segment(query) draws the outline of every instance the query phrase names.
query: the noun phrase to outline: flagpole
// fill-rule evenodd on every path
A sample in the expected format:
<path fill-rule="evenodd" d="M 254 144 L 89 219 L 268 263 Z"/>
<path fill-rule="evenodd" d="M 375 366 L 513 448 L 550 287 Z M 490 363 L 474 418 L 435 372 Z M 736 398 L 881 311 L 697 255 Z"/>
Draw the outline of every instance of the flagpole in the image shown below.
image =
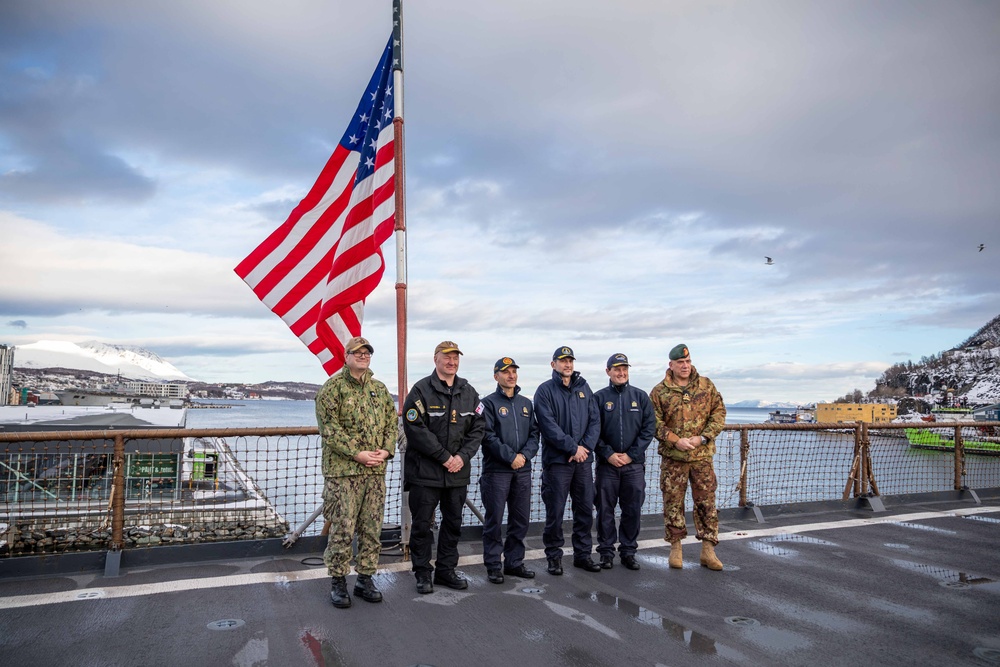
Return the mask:
<path fill-rule="evenodd" d="M 407 274 L 405 204 L 405 178 L 403 100 L 403 49 L 402 0 L 393 0 L 393 85 L 395 89 L 393 126 L 394 146 L 394 183 L 396 262 L 397 376 L 398 409 L 401 419 L 403 403 L 408 392 L 406 355 L 407 349 Z M 404 561 L 410 560 L 409 545 L 412 522 L 408 504 L 408 494 L 401 485 L 400 494 L 401 505 L 400 514 L 400 543 Z M 401 445 L 398 449 L 401 468 L 406 455 L 405 441 L 402 437 L 402 421 L 399 430 Z"/>
<path fill-rule="evenodd" d="M 397 370 L 399 406 L 400 414 L 405 397 L 408 391 L 407 378 L 407 271 L 405 205 L 405 172 L 404 145 L 402 43 L 403 39 L 402 16 L 402 0 L 393 0 L 393 75 L 395 114 L 393 119 L 394 141 L 394 187 L 395 209 L 396 270 Z"/>

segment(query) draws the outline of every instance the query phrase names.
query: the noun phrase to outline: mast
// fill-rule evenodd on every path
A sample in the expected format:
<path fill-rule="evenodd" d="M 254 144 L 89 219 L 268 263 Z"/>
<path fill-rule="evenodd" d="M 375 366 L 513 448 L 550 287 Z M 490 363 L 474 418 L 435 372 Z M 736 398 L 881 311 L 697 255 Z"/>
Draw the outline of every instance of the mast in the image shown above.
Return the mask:
<path fill-rule="evenodd" d="M 396 269 L 397 375 L 398 387 L 397 391 L 400 414 L 405 397 L 408 391 L 406 354 L 407 350 L 407 268 L 406 245 L 405 200 L 404 124 L 403 117 L 403 56 L 402 0 L 393 0 L 393 63 L 394 108 L 395 114 L 393 119 L 394 141 L 394 189 L 395 211 Z"/>

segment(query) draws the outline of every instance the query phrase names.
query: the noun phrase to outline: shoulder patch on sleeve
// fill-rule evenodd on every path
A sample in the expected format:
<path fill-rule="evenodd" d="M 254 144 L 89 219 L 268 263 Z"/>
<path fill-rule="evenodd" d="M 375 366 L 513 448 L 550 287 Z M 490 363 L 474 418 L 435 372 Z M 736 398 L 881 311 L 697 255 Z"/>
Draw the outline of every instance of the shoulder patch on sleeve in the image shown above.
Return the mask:
<path fill-rule="evenodd" d="M 414 404 L 417 410 L 419 410 L 420 414 L 424 414 L 426 411 L 420 399 L 417 399 Z"/>
<path fill-rule="evenodd" d="M 484 406 L 482 402 L 480 401 L 477 406 L 475 410 L 475 411 L 477 415 L 482 415 L 484 410 Z"/>
<path fill-rule="evenodd" d="M 410 408 L 406 413 L 406 417 L 407 421 L 411 422 L 415 422 L 418 417 L 418 413 L 416 409 Z"/>

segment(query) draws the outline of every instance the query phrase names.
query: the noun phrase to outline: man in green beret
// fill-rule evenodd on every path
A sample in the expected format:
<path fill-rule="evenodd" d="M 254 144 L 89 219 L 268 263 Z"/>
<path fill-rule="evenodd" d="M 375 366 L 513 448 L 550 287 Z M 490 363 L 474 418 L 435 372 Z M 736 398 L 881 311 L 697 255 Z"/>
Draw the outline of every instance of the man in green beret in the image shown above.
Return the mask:
<path fill-rule="evenodd" d="M 712 570 L 722 570 L 723 566 L 714 551 L 718 541 L 718 515 L 716 505 L 717 480 L 713 465 L 716 438 L 725 425 L 726 411 L 722 397 L 711 380 L 698 374 L 692 363 L 687 345 L 679 344 L 669 352 L 669 367 L 664 379 L 650 393 L 656 420 L 656 434 L 661 461 L 660 485 L 663 495 L 665 539 L 672 545 L 668 561 L 671 568 L 681 569 L 683 565 L 681 540 L 687 535 L 684 502 L 689 479 L 694 503 L 693 513 L 697 539 L 702 540 L 701 565 Z"/>

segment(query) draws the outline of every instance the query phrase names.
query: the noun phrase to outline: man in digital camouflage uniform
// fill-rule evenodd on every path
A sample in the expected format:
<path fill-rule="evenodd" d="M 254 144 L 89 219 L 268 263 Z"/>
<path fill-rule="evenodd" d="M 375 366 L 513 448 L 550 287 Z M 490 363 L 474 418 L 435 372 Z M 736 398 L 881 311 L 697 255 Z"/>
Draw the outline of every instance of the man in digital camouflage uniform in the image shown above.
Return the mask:
<path fill-rule="evenodd" d="M 353 337 L 345 347 L 345 366 L 322 386 L 315 399 L 317 420 L 322 440 L 322 470 L 325 481 L 323 495 L 323 514 L 331 528 L 323 559 L 332 578 L 331 597 L 334 607 L 345 608 L 351 607 L 351 598 L 347 589 L 346 576 L 349 572 L 353 537 L 357 534 L 357 579 L 353 592 L 367 602 L 380 602 L 382 598 L 372 579 L 378 565 L 386 488 L 385 481 L 386 461 L 395 454 L 398 425 L 394 402 L 384 384 L 374 378 L 369 367 L 374 347 L 363 337 Z"/>
<path fill-rule="evenodd" d="M 687 345 L 679 344 L 669 352 L 669 368 L 664 379 L 650 393 L 656 419 L 656 436 L 659 442 L 658 449 L 662 459 L 660 479 L 665 525 L 665 539 L 670 542 L 669 567 L 679 569 L 683 567 L 681 540 L 687 535 L 684 503 L 687 485 L 690 478 L 694 509 L 693 513 L 697 539 L 702 540 L 701 565 L 712 570 L 722 570 L 723 566 L 713 550 L 718 543 L 718 516 L 715 496 L 717 480 L 713 465 L 716 438 L 725 425 L 726 411 L 722 398 L 711 380 L 700 375 L 692 365 Z"/>

